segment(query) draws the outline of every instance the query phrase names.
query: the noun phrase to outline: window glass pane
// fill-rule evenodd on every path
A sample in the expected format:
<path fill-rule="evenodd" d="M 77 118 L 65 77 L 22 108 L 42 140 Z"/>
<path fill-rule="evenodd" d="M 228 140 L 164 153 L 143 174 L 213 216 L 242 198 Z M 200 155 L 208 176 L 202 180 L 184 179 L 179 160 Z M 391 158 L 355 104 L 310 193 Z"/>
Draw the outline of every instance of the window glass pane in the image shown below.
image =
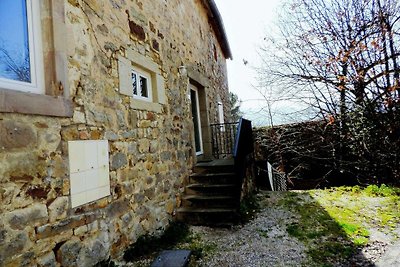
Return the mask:
<path fill-rule="evenodd" d="M 27 82 L 31 82 L 31 76 L 29 48 L 28 28 L 27 17 L 27 11 L 26 0 L 1 0 L 0 5 L 0 78 L 3 78 L 18 81 Z"/>
<path fill-rule="evenodd" d="M 142 97 L 146 97 L 147 99 L 148 95 L 147 80 L 148 79 L 142 76 L 140 76 L 140 81 L 141 95 Z"/>
<path fill-rule="evenodd" d="M 137 95 L 137 76 L 135 72 L 132 72 L 132 83 L 133 91 L 133 95 Z"/>

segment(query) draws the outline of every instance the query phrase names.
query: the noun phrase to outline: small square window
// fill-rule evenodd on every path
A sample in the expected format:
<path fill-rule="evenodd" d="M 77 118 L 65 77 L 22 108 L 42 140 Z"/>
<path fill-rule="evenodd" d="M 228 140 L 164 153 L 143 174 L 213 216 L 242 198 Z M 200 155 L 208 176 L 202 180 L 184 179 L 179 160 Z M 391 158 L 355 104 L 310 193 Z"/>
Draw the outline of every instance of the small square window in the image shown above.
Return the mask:
<path fill-rule="evenodd" d="M 161 73 L 159 65 L 155 63 L 149 58 L 130 49 L 127 49 L 126 53 L 126 57 L 122 56 L 119 56 L 118 61 L 119 83 L 119 92 L 124 95 L 131 97 L 130 102 L 130 107 L 137 110 L 143 110 L 161 113 L 163 106 L 166 102 L 164 79 Z"/>
<path fill-rule="evenodd" d="M 151 84 L 150 75 L 146 75 L 145 73 L 137 71 L 138 70 L 132 70 L 131 76 L 132 80 L 132 89 L 133 97 L 139 99 L 144 100 L 151 101 L 151 91 L 148 89 L 151 88 Z"/>

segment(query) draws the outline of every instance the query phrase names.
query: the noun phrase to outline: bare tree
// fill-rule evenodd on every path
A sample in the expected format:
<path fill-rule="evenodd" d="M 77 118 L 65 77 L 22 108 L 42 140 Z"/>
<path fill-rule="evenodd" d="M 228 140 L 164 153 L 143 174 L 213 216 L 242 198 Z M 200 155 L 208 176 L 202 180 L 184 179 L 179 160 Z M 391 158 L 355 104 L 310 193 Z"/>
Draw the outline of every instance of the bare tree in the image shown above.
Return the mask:
<path fill-rule="evenodd" d="M 272 88 L 273 92 L 278 94 L 278 98 L 300 100 L 311 108 L 317 110 L 319 115 L 326 120 L 328 124 L 337 124 L 339 131 L 338 135 L 337 160 L 343 169 L 347 158 L 355 173 L 358 167 L 353 165 L 354 153 L 363 164 L 363 168 L 372 168 L 372 162 L 387 165 L 383 161 L 389 161 L 393 169 L 399 166 L 398 149 L 391 153 L 384 152 L 381 148 L 388 148 L 399 143 L 399 137 L 392 133 L 399 130 L 400 88 L 399 78 L 400 34 L 400 8 L 397 0 L 333 0 L 329 1 L 319 0 L 289 0 L 282 7 L 283 13 L 278 24 L 278 34 L 265 37 L 265 45 L 261 50 L 263 64 L 260 70 L 260 86 Z M 379 159 L 375 154 L 379 154 Z"/>
<path fill-rule="evenodd" d="M 239 121 L 239 120 L 243 115 L 243 114 L 240 109 L 241 104 L 241 100 L 239 98 L 235 93 L 231 92 L 229 94 L 229 102 L 231 107 L 231 111 L 232 121 L 235 122 Z"/>

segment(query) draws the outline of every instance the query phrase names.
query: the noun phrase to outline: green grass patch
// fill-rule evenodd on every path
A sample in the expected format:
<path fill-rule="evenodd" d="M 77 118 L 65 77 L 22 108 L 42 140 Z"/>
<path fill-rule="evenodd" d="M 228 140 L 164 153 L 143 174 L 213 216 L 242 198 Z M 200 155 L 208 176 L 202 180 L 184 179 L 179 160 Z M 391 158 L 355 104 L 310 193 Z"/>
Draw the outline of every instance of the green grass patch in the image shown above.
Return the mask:
<path fill-rule="evenodd" d="M 294 222 L 288 225 L 286 229 L 289 235 L 295 237 L 306 245 L 307 249 L 307 253 L 313 263 L 319 266 L 331 266 L 330 262 L 335 262 L 341 259 L 350 257 L 355 250 L 355 247 L 351 245 L 351 242 L 342 242 L 348 238 L 344 229 L 334 220 L 326 210 L 307 193 L 302 193 L 290 192 L 281 200 L 281 204 L 299 216 L 298 222 Z M 354 226 L 346 225 L 350 228 L 354 228 Z"/>
<path fill-rule="evenodd" d="M 181 243 L 176 246 L 176 248 L 180 249 L 184 249 L 191 250 L 192 252 L 192 257 L 196 260 L 200 259 L 206 256 L 207 255 L 211 254 L 217 249 L 217 245 L 213 243 L 208 242 L 208 243 L 203 242 L 200 235 L 198 234 L 191 234 L 186 240 L 186 242 Z"/>
<path fill-rule="evenodd" d="M 377 185 L 370 185 L 365 188 L 364 191 L 365 194 L 370 196 L 377 197 L 385 197 L 398 196 L 400 192 L 399 189 L 398 189 L 391 187 L 388 186 L 384 184 L 383 184 L 379 186 Z"/>
<path fill-rule="evenodd" d="M 240 221 L 241 223 L 245 223 L 249 221 L 254 218 L 257 213 L 258 212 L 259 212 L 261 207 L 260 206 L 259 200 L 255 194 L 251 194 L 245 198 L 241 201 L 239 209 Z"/>
<path fill-rule="evenodd" d="M 352 187 L 340 187 L 323 190 L 313 190 L 301 192 L 288 192 L 279 203 L 298 215 L 298 221 L 287 225 L 287 230 L 288 234 L 302 241 L 307 247 L 307 252 L 313 263 L 319 266 L 330 266 L 334 263 L 344 259 L 348 259 L 355 251 L 357 247 L 365 246 L 369 241 L 370 233 L 369 229 L 377 229 L 381 231 L 389 232 L 394 230 L 399 227 L 400 221 L 400 189 L 384 185 L 372 185 L 365 187 L 356 186 Z"/>

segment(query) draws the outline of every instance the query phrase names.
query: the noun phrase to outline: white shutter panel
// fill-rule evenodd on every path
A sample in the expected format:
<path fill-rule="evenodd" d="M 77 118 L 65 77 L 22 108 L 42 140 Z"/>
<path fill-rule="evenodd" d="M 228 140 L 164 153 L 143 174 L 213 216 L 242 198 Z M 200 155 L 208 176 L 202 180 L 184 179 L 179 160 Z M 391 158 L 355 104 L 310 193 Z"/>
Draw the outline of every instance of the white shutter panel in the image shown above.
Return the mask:
<path fill-rule="evenodd" d="M 131 73 L 132 71 L 131 62 L 127 59 L 121 56 L 119 56 L 118 61 L 119 81 L 119 92 L 124 95 L 133 96 L 131 80 Z"/>

